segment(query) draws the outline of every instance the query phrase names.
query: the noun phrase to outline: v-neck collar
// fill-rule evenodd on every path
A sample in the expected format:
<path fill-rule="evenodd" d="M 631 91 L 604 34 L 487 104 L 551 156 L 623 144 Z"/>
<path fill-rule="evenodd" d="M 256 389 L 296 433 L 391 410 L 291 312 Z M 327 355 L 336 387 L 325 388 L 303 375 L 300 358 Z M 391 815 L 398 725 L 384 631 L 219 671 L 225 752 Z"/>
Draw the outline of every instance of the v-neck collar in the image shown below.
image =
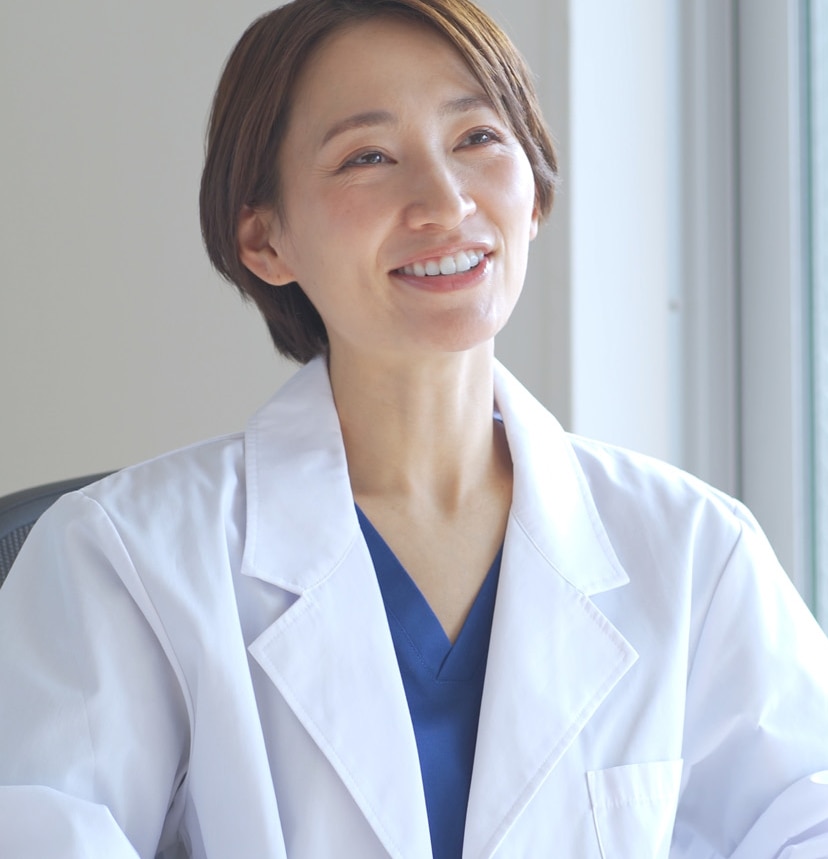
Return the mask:
<path fill-rule="evenodd" d="M 357 505 L 357 515 L 371 555 L 390 624 L 395 624 L 418 654 L 424 666 L 430 670 L 437 681 L 447 682 L 468 680 L 485 666 L 499 574 L 502 548 L 498 552 L 475 599 L 456 640 L 453 645 L 424 595 L 381 535 Z"/>

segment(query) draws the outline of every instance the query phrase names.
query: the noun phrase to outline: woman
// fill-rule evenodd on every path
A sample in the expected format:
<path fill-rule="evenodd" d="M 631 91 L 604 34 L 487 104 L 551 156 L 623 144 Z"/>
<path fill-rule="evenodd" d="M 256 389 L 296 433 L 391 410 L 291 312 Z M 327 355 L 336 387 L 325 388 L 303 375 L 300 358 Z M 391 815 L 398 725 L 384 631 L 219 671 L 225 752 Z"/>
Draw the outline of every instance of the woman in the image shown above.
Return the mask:
<path fill-rule="evenodd" d="M 215 265 L 261 308 L 278 349 L 307 365 L 251 420 L 244 435 L 214 440 L 123 471 L 58 503 L 35 528 L 0 596 L 0 854 L 4 857 L 388 857 L 828 857 L 828 645 L 782 573 L 755 522 L 739 504 L 667 466 L 570 436 L 493 359 L 493 341 L 520 295 L 530 240 L 551 205 L 556 166 L 529 77 L 506 37 L 467 0 L 297 0 L 254 23 L 228 61 L 214 104 L 201 199 L 204 236 Z"/>

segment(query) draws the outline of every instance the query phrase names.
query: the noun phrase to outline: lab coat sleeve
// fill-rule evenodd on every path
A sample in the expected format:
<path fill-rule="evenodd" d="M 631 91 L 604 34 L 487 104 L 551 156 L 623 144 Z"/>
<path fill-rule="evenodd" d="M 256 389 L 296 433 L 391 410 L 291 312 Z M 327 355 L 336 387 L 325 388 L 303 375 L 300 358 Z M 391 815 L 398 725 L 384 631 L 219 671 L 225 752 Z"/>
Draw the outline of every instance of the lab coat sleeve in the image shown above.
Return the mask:
<path fill-rule="evenodd" d="M 150 859 L 169 834 L 168 814 L 186 767 L 187 709 L 180 678 L 164 645 L 163 627 L 151 614 L 151 607 L 120 539 L 97 502 L 77 492 L 62 499 L 44 515 L 27 540 L 0 593 L 0 855 L 5 859 Z"/>
<path fill-rule="evenodd" d="M 741 534 L 706 609 L 690 669 L 686 712 L 684 785 L 678 813 L 673 856 L 743 859 L 825 859 L 828 855 L 828 641 L 784 574 L 759 527 L 747 511 L 738 506 L 737 514 L 743 521 Z"/>

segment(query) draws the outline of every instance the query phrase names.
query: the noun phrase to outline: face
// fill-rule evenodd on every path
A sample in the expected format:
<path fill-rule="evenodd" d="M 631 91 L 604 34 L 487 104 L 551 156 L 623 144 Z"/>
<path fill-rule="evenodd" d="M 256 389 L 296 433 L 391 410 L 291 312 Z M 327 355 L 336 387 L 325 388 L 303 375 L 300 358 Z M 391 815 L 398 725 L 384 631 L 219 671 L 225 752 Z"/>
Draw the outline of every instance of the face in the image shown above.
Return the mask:
<path fill-rule="evenodd" d="M 432 29 L 405 21 L 379 18 L 335 34 L 319 49 L 298 82 L 289 128 L 279 158 L 284 218 L 268 212 L 261 220 L 264 238 L 254 255 L 241 239 L 243 262 L 273 285 L 297 280 L 319 312 L 329 334 L 331 361 L 359 353 L 372 359 L 426 352 L 457 352 L 487 345 L 508 319 L 523 284 L 529 243 L 537 231 L 534 178 L 525 153 L 455 49 Z"/>

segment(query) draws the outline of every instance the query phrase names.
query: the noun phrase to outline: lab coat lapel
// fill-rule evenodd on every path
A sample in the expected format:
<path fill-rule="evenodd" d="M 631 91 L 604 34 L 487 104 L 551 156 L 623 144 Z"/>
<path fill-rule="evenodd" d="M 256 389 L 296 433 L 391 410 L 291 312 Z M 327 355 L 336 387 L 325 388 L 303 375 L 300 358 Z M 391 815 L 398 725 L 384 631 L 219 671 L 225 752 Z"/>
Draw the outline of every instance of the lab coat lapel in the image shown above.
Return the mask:
<path fill-rule="evenodd" d="M 514 465 L 513 503 L 506 536 L 491 639 L 467 820 L 464 858 L 491 856 L 546 778 L 604 700 L 638 657 L 634 650 L 589 599 L 589 595 L 625 584 L 629 581 L 610 544 L 573 451 L 558 423 L 504 370 L 498 366 L 495 391 L 497 404 L 503 417 Z"/>
<path fill-rule="evenodd" d="M 334 768 L 390 855 L 402 859 L 430 857 L 429 833 L 415 738 L 375 572 L 355 514 L 341 434 L 324 363 L 319 358 L 303 370 L 252 421 L 246 434 L 246 465 L 248 484 L 248 530 L 243 570 L 298 595 L 296 602 L 252 643 L 250 651 Z"/>

